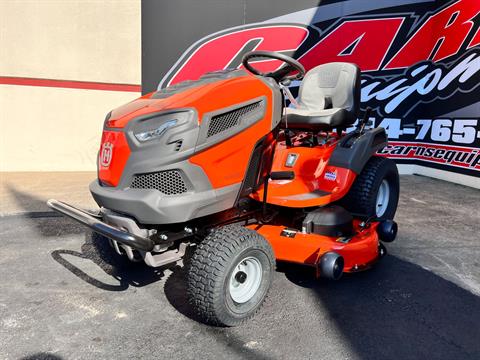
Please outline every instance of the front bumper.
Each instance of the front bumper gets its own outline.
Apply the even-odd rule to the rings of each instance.
[[[94,231],[108,238],[138,250],[147,251],[152,251],[155,244],[151,239],[139,236],[112,226],[102,221],[100,215],[93,214],[56,200],[52,199],[47,201],[47,205],[54,210],[73,219],[90,228]]]
[[[97,179],[90,184],[90,190],[95,200],[99,206],[124,214],[132,216],[141,224],[154,224],[158,225],[163,224],[182,223],[203,216],[215,213],[232,207],[236,199],[241,183],[235,184],[219,189],[211,189],[203,191],[190,191],[182,195],[170,196],[166,196],[156,190],[150,189],[121,189],[101,186]]]

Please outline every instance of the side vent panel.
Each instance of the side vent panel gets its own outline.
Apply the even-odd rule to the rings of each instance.
[[[207,138],[213,136],[231,128],[239,125],[243,117],[247,116],[257,110],[261,107],[262,101],[259,101],[254,103],[214,116],[210,119],[209,126],[207,134]]]
[[[178,151],[176,152],[180,151],[183,143],[183,140],[179,140],[175,142],[175,146],[174,151]]]

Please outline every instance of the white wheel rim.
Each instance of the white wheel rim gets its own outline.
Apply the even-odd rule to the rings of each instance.
[[[390,189],[388,181],[385,178],[380,185],[377,195],[376,202],[376,217],[380,217],[384,215],[389,205]]]
[[[246,257],[237,264],[234,269],[230,278],[229,285],[229,290],[231,298],[237,303],[244,303],[250,300],[258,290],[260,286],[262,278],[262,266],[259,260],[253,257]]]

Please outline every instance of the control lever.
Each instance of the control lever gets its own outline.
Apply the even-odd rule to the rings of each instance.
[[[367,107],[365,111],[365,113],[363,117],[358,123],[355,130],[346,135],[341,141],[341,146],[347,148],[351,148],[360,136],[364,134],[366,125],[371,125],[371,121],[369,120],[372,108],[368,107]]]
[[[280,83],[279,84],[280,89],[282,90],[285,96],[289,100],[291,104],[293,104],[296,109],[297,107],[298,109],[299,105],[295,98],[289,89],[288,85],[289,86],[291,82],[289,79],[288,81],[284,81]]]
[[[369,125],[371,125],[371,123],[369,120],[372,109],[369,107],[367,107],[365,111],[365,113],[363,119],[358,122],[356,131],[360,134],[363,134],[366,126]]]
[[[284,132],[285,142],[287,147],[292,147],[293,143],[292,142],[292,138],[294,134],[293,132],[288,129],[284,129],[283,134]]]

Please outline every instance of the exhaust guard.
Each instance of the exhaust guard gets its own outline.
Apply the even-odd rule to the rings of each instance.
[[[47,205],[54,210],[81,223],[96,232],[118,242],[129,246],[138,250],[147,251],[152,251],[155,244],[151,239],[143,237],[121,230],[102,221],[100,216],[95,214],[90,213],[54,199],[47,200]]]

